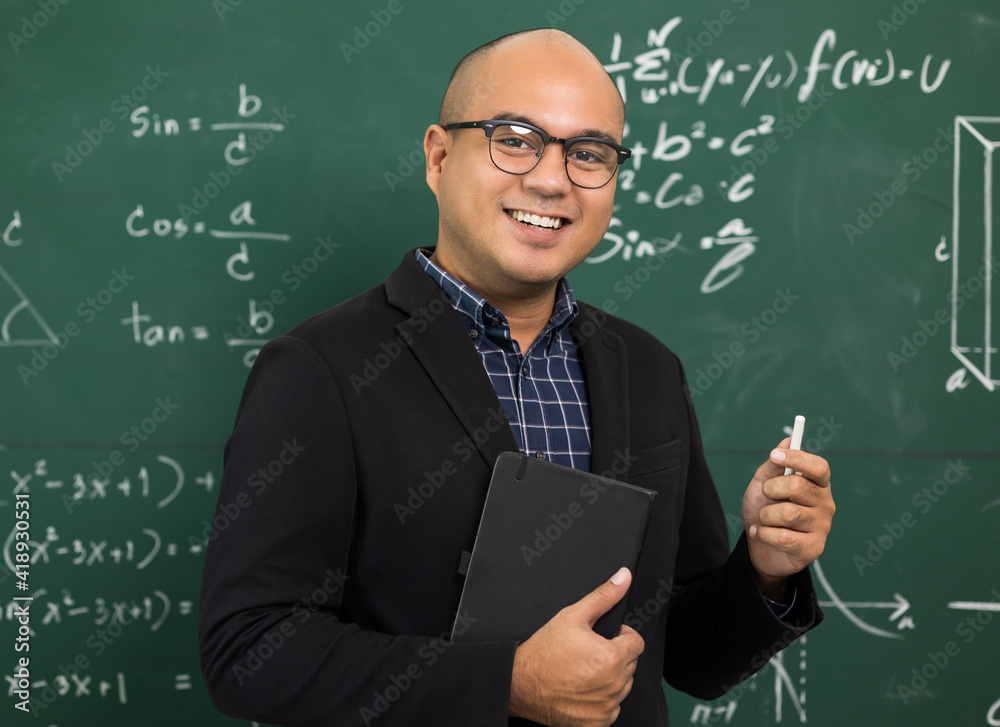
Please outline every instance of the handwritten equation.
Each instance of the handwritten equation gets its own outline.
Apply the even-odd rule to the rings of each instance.
[[[656,110],[658,102],[671,98],[671,119],[656,122],[655,138],[638,138],[628,123],[624,135],[633,153],[628,165],[619,171],[618,195],[636,209],[644,207],[672,211],[667,230],[657,229],[655,234],[631,228],[618,208],[602,244],[586,261],[591,264],[659,257],[676,250],[690,257],[708,255],[710,259],[698,290],[705,295],[716,292],[739,280],[762,241],[749,214],[727,208],[745,202],[755,194],[760,170],[832,96],[856,88],[908,83],[920,94],[932,94],[941,88],[948,76],[952,60],[928,53],[918,57],[898,57],[889,46],[873,57],[854,49],[838,49],[837,30],[820,30],[807,59],[799,58],[792,49],[778,49],[755,59],[732,59],[709,53],[712,45],[730,25],[739,23],[739,12],[735,7],[689,28],[679,15],[635,38],[614,32],[604,67],[614,79],[631,114],[646,107]],[[677,100],[693,100],[695,107],[704,106],[711,97],[725,92],[737,99],[741,110],[764,91],[794,93],[800,106],[782,116],[761,114],[742,127],[728,132],[701,113],[691,121],[678,122]],[[683,230],[677,212],[713,201],[724,206],[718,217],[726,221],[718,230]],[[720,157],[732,162],[723,179],[703,177]],[[625,47],[642,49],[626,56]]]
[[[292,238],[288,233],[259,231],[253,228],[257,223],[253,216],[252,200],[245,200],[231,210],[228,217],[232,229],[209,228],[204,221],[191,222],[187,216],[179,216],[175,218],[148,216],[141,202],[127,216],[125,222],[126,231],[132,238],[153,240],[167,238],[179,240],[191,235],[206,235],[213,239],[224,240],[239,240],[239,249],[227,259],[225,267],[227,273],[231,278],[243,282],[254,280],[255,270],[249,269],[250,259],[247,241],[252,240],[279,242],[289,242]]]
[[[198,557],[204,550],[205,545],[192,535],[187,546],[171,542],[166,543],[157,530],[143,527],[135,537],[112,542],[107,539],[95,539],[88,536],[74,538],[66,545],[58,545],[64,541],[54,525],[45,526],[46,535],[43,541],[29,541],[32,564],[40,561],[45,564],[64,562],[77,566],[91,567],[97,565],[119,566],[128,567],[134,565],[136,570],[144,570],[160,555],[173,557],[185,552]],[[3,557],[7,567],[13,569],[13,561],[11,555],[11,538],[4,543]]]
[[[739,107],[744,107],[761,88],[787,90],[799,79],[800,72],[804,77],[795,92],[798,102],[805,102],[822,83],[829,83],[837,92],[862,86],[877,87],[904,81],[918,82],[920,92],[927,94],[937,91],[945,81],[951,64],[950,59],[934,60],[931,53],[915,59],[899,60],[888,47],[877,57],[866,58],[853,48],[836,54],[837,32],[832,29],[823,30],[815,42],[808,61],[801,64],[791,50],[783,50],[752,61],[733,61],[720,57],[704,61],[701,67],[696,67],[696,60],[710,44],[688,36],[688,44],[683,52],[667,47],[671,35],[684,21],[677,15],[658,29],[650,28],[646,35],[647,50],[637,54],[630,60],[622,58],[622,33],[614,33],[609,59],[604,68],[615,78],[624,99],[629,100],[628,79],[640,85],[639,98],[643,104],[655,104],[664,98],[684,96],[694,97],[698,105],[703,105],[716,88],[729,88],[741,93]],[[724,23],[719,21],[718,31],[709,31],[717,38],[724,30]]]
[[[78,601],[69,589],[64,588],[57,594],[51,594],[45,589],[40,589],[32,594],[34,601],[31,609],[42,614],[32,622],[45,628],[69,625],[79,622],[97,626],[125,625],[130,627],[138,622],[151,632],[157,633],[171,615],[184,616],[196,616],[194,599],[181,599],[174,604],[166,593],[157,589],[148,594],[135,596],[126,600],[114,600],[96,596],[84,602]],[[0,613],[0,620],[13,621],[16,610],[14,602],[8,602]]]
[[[134,138],[153,137],[181,137],[182,129],[190,133],[207,130],[215,132],[237,132],[236,137],[225,146],[223,155],[226,163],[234,167],[245,165],[254,159],[257,153],[274,140],[274,135],[284,131],[289,120],[295,117],[286,110],[273,109],[271,118],[267,121],[257,120],[264,105],[260,96],[248,93],[246,84],[239,84],[239,100],[236,110],[238,120],[205,124],[203,117],[188,117],[184,123],[177,118],[163,116],[151,110],[150,105],[143,105],[134,109],[129,117],[132,128],[131,132]],[[247,137],[247,132],[255,132],[254,136]]]
[[[108,476],[116,469],[112,462],[99,459],[91,461],[90,468],[70,473],[51,473],[46,459],[37,460],[29,470],[9,470],[9,477],[13,484],[12,495],[33,492],[37,498],[41,493],[48,493],[58,497],[68,513],[72,513],[84,503],[104,501],[116,497],[149,500],[155,501],[158,509],[169,505],[180,495],[186,484],[185,470],[177,460],[166,455],[158,455],[155,460],[162,466],[152,472],[145,466],[139,467],[134,476],[124,475],[114,478]],[[202,488],[210,495],[216,482],[214,473],[209,469],[193,478],[194,484]],[[0,498],[0,511],[12,504],[12,500]],[[135,434],[135,448],[138,449],[140,432]],[[123,440],[123,444],[132,444],[131,440]]]

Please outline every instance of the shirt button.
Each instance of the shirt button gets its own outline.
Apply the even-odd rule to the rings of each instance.
[[[542,450],[538,450],[535,454],[535,457],[540,460],[544,460],[545,458],[545,454]]]
[[[479,334],[477,329],[472,329],[469,331],[469,335],[471,339],[475,339],[477,338]]]
[[[526,364],[524,364],[521,369],[522,373],[525,377],[529,375],[529,366]]]

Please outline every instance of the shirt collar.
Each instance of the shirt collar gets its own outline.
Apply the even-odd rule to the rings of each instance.
[[[430,258],[431,249],[417,249],[415,258],[425,271],[444,291],[458,311],[466,315],[460,316],[468,329],[476,328],[480,334],[510,338],[509,325],[504,314],[489,303],[485,298],[434,263]],[[540,334],[539,338],[551,331],[567,326],[579,314],[579,305],[567,278],[564,276],[559,280],[552,315],[547,325]]]

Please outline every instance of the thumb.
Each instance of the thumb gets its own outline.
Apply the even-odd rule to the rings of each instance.
[[[627,591],[630,585],[632,577],[630,571],[622,566],[611,579],[603,583],[570,607],[576,614],[582,618],[592,627],[598,619],[620,601]]]
[[[768,456],[767,460],[759,469],[760,478],[762,482],[767,479],[784,474],[785,466],[777,464]],[[791,437],[785,437],[774,449],[790,450],[791,442]]]

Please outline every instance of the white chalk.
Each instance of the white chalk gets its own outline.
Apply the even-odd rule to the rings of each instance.
[[[805,422],[805,417],[801,415],[796,415],[794,422],[791,440],[790,449],[800,451],[804,432]],[[794,470],[786,466],[784,474],[786,475],[793,474]]]

